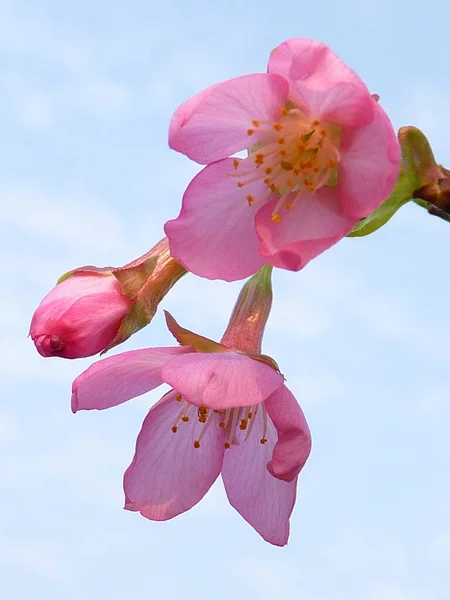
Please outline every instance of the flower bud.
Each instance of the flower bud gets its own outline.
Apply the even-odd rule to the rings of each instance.
[[[65,358],[77,358],[91,356],[106,348],[116,336],[121,324],[132,304],[131,299],[124,295],[119,282],[111,272],[85,273],[80,272],[64,280],[49,292],[38,307],[33,316],[30,328],[30,334],[39,353],[44,357],[57,356]]]
[[[163,238],[147,253],[124,266],[119,268],[109,267],[100,268],[92,266],[81,267],[68,272],[58,280],[58,284],[44,299],[34,314],[31,325],[30,334],[41,356],[58,356],[66,358],[79,358],[93,355],[99,352],[104,352],[123,342],[136,332],[149,324],[156,312],[160,302],[178,280],[187,272],[170,254],[167,238]]]

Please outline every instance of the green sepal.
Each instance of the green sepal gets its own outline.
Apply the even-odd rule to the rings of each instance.
[[[164,310],[167,326],[169,330],[178,342],[183,346],[192,346],[198,353],[211,353],[224,352],[229,351],[227,347],[210,339],[195,333],[180,326],[172,315],[168,311]]]
[[[402,172],[399,177],[392,193],[386,201],[377,209],[367,217],[357,222],[353,230],[349,233],[347,237],[360,237],[368,235],[374,232],[387,223],[402,206],[412,200],[413,188],[410,180],[407,174]]]

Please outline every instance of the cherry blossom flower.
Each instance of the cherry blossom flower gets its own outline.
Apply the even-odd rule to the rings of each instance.
[[[150,409],[137,439],[135,455],[124,476],[125,508],[140,513],[151,520],[164,521],[188,510],[200,501],[221,473],[227,495],[231,504],[255,529],[265,540],[276,545],[286,545],[289,534],[289,520],[296,498],[297,478],[310,453],[311,437],[303,412],[292,394],[287,388],[275,362],[260,352],[261,337],[268,313],[267,300],[261,301],[261,294],[255,293],[255,282],[262,278],[258,272],[242,291],[228,328],[220,344],[181,328],[170,315],[166,315],[169,328],[182,345],[177,347],[153,348],[129,351],[96,362],[73,382],[72,411],[110,408],[166,383],[173,388]]]
[[[246,75],[213,86],[187,101],[174,113],[169,132],[169,145],[198,163],[207,165],[191,182],[185,192],[179,217],[165,224],[172,255],[187,269],[203,277],[231,281],[251,275],[266,262],[274,266],[297,271],[352,230],[356,222],[371,213],[389,196],[399,174],[400,152],[395,133],[387,116],[360,78],[323,43],[306,39],[292,39],[278,46],[271,55],[267,74]],[[234,155],[246,149],[249,155],[244,159]]]

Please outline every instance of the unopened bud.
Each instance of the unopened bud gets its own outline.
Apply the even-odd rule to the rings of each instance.
[[[132,303],[122,292],[120,285],[113,274],[99,274],[75,275],[63,281],[50,291],[34,313],[30,328],[30,334],[39,353],[44,357],[57,356],[65,358],[76,358],[94,355],[104,349],[116,336],[120,326]]]

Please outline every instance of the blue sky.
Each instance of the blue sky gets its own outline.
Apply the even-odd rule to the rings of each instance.
[[[212,83],[246,73],[264,71],[270,50],[287,38],[304,36],[324,40],[361,75],[398,127],[413,123],[429,137],[439,161],[449,166],[448,133],[449,10],[446,1],[360,0],[273,3],[257,1],[214,3],[170,1],[80,2],[0,0],[0,105],[2,120],[0,163],[2,297],[0,315],[1,396],[0,405],[0,589],[5,600],[50,600],[150,598],[198,600],[240,598],[299,600],[448,600],[450,587],[449,392],[448,371],[450,226],[410,204],[383,229],[369,238],[345,240],[298,273],[275,272],[275,303],[265,338],[264,351],[275,357],[306,414],[313,433],[313,452],[301,476],[288,547],[269,547],[227,504],[220,482],[194,510],[169,522],[156,524],[123,510],[122,475],[130,461],[141,422],[158,391],[107,412],[72,415],[69,404],[71,380],[93,360],[66,361],[40,358],[27,336],[31,313],[61,273],[81,264],[121,265],[149,249],[162,235],[162,223],[178,214],[181,193],[198,167],[167,148],[167,127],[173,110],[185,99]],[[182,325],[219,339],[241,284],[202,281],[189,275],[179,283],[164,303]],[[159,312],[153,323],[119,350],[172,343]]]

